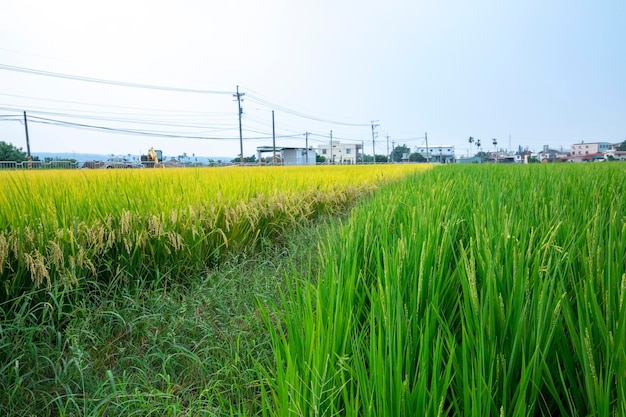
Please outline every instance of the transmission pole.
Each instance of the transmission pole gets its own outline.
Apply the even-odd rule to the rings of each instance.
[[[387,142],[387,155],[388,161],[386,162],[390,162],[391,157],[390,159],[389,146],[389,135],[386,136]]]
[[[330,132],[330,159],[329,164],[330,164],[334,163],[333,156],[333,148],[332,133],[332,129]]]
[[[374,165],[376,163],[375,156],[375,128],[379,126],[379,124],[376,124],[374,123],[378,121],[372,121],[371,123],[372,135],[373,153],[373,161]]]
[[[273,165],[276,165],[276,152],[275,135],[275,131],[274,114],[274,110],[272,110],[272,124],[273,142]]]
[[[429,151],[428,142],[427,133],[426,131],[425,136],[426,149],[427,157],[426,155],[427,163],[431,162],[430,161]]]
[[[245,93],[239,93],[239,86],[237,86],[236,92],[233,96],[237,98],[238,106],[239,129],[240,145],[240,163],[243,167],[244,163],[243,147],[242,130],[242,112],[241,101],[244,101],[241,97],[245,95]]]
[[[309,132],[305,132],[305,138],[306,156],[306,163],[308,166],[309,162],[309,155],[308,142],[308,138]]]
[[[364,142],[362,139],[361,155],[361,163],[363,164],[365,163],[364,158]]]
[[[28,169],[32,169],[32,158],[30,149],[29,136],[26,111],[23,112],[24,120],[25,132],[27,148],[27,153]]]

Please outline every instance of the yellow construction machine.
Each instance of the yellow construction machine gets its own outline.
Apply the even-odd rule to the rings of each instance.
[[[147,168],[151,168],[164,167],[162,162],[163,158],[161,150],[155,150],[152,146],[149,150],[147,155],[141,155],[140,159],[143,166]]]

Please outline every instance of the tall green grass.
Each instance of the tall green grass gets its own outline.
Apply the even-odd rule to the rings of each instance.
[[[267,385],[263,398],[267,416],[411,416],[415,415],[512,416],[626,416],[626,308],[623,303],[626,290],[626,164],[592,164],[588,165],[488,166],[448,166],[417,175],[384,189],[354,211],[348,220],[335,223],[334,230],[322,239],[320,264],[311,265],[306,275],[293,278],[294,288],[283,297],[280,320],[267,321],[273,334],[275,369],[266,370]]]

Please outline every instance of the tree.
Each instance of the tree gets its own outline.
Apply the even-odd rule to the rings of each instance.
[[[321,164],[326,162],[326,157],[322,155],[318,154],[316,154],[316,163]]]
[[[0,161],[9,161],[22,162],[27,160],[27,154],[22,151],[22,148],[18,148],[11,144],[0,140]]]
[[[411,153],[410,148],[405,145],[407,144],[404,144],[400,146],[396,146],[393,150],[391,154],[391,161],[396,162],[401,162],[404,160],[402,159],[405,154],[408,155]]]
[[[244,163],[255,163],[257,162],[256,155],[252,155],[243,158]],[[241,161],[241,159],[239,155],[238,157],[232,160],[231,162],[234,163],[240,163]]]
[[[257,162],[256,155],[253,154],[253,155],[246,157],[243,158],[244,163],[255,163]],[[236,163],[241,163],[241,158],[239,155],[238,157],[232,160],[231,159],[231,163],[238,164]]]
[[[426,158],[420,153],[411,153],[409,157],[409,161],[414,162],[426,162]]]
[[[480,159],[481,162],[486,162],[489,160],[489,156],[486,152],[480,151],[474,156],[481,158]]]
[[[617,148],[618,151],[626,151],[626,140],[620,144]]]
[[[377,163],[384,163],[388,162],[388,157],[385,155],[375,155],[375,159]]]

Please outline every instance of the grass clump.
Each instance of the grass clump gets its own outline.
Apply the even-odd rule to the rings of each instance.
[[[244,255],[227,261],[221,266],[183,284],[163,279],[159,287],[144,281],[143,285],[123,286],[123,278],[106,283],[93,282],[90,293],[78,298],[75,290],[57,287],[36,296],[25,295],[15,300],[11,315],[3,311],[0,322],[0,415],[23,416],[104,416],[108,415],[201,416],[260,415],[261,380],[258,373],[258,366],[272,367],[271,338],[266,328],[262,309],[278,303],[286,282],[284,278],[299,261],[306,263],[310,255],[309,246],[316,233],[316,227],[297,229],[279,245],[266,245],[254,256]]]

